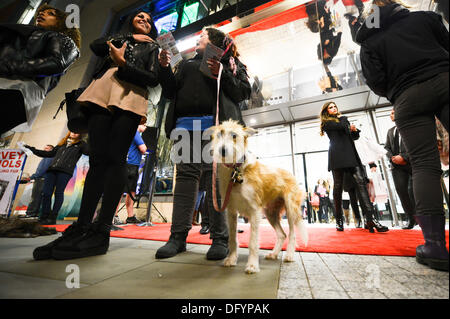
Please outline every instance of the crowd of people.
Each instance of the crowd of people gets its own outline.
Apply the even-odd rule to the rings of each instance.
[[[54,223],[62,202],[62,194],[81,154],[88,154],[90,167],[85,181],[78,220],[72,224],[55,240],[34,250],[34,259],[71,259],[108,253],[111,226],[124,190],[132,197],[135,185],[137,159],[144,152],[137,128],[146,122],[148,88],[161,85],[163,96],[171,101],[166,117],[165,127],[167,136],[180,129],[189,131],[189,156],[177,164],[173,200],[172,222],[169,240],[156,251],[156,258],[170,258],[186,250],[186,238],[192,227],[200,191],[204,191],[204,209],[209,217],[204,232],[209,233],[213,243],[206,254],[208,260],[222,260],[228,255],[228,231],[225,215],[214,208],[212,193],[213,165],[205,160],[195,146],[195,136],[220,122],[231,119],[245,126],[239,104],[250,97],[251,90],[246,67],[240,60],[236,44],[230,36],[213,27],[204,28],[196,47],[196,55],[181,62],[172,71],[170,52],[160,49],[156,41],[157,31],[150,13],[139,10],[129,17],[118,34],[98,39],[90,44],[91,52],[101,60],[90,83],[77,100],[88,117],[88,143],[83,142],[79,134],[71,132],[54,147],[40,150],[27,146],[36,155],[54,160],[42,164],[36,177],[40,179],[45,168],[42,192],[42,222],[49,224]],[[424,11],[410,12],[400,0],[372,0],[380,14],[380,28],[372,28],[365,23],[362,7],[356,20],[348,17],[354,31],[354,41],[361,46],[360,56],[362,69],[367,84],[377,95],[386,97],[393,105],[392,119],[396,125],[387,135],[386,155],[391,163],[396,188],[403,207],[409,218],[407,228],[413,228],[416,221],[422,230],[426,244],[417,247],[416,260],[437,269],[448,270],[448,254],[445,241],[445,218],[440,180],[442,174],[436,134],[436,117],[448,133],[448,92],[449,46],[448,33],[439,14]],[[11,129],[19,131],[25,126],[31,126],[47,93],[56,86],[60,78],[79,55],[80,35],[76,29],[64,30],[64,12],[46,5],[37,10],[35,26],[0,26],[0,98],[16,108],[7,108],[7,115],[0,128],[0,134]],[[313,192],[319,198],[317,219],[327,221],[332,211],[338,232],[344,232],[344,222],[349,223],[349,207],[351,203],[356,227],[363,227],[371,233],[390,231],[378,219],[367,186],[368,181],[365,165],[373,165],[380,157],[371,160],[362,160],[367,151],[358,150],[356,140],[360,139],[360,130],[341,114],[336,103],[328,100],[318,112],[320,120],[320,134],[329,137],[328,168],[333,177],[332,185],[321,179]],[[328,66],[339,48],[341,34],[331,27],[329,13],[323,1],[317,1],[320,16],[312,17],[309,26],[313,32],[320,31],[319,58]],[[207,66],[212,77],[206,76],[200,69],[205,51],[209,43],[225,51],[221,59],[208,59]],[[32,46],[39,52],[33,57],[22,53]],[[97,205],[102,197],[101,208],[94,221]],[[22,47],[15,46],[18,38],[22,39]],[[51,195],[55,193],[54,205],[51,209]],[[202,148],[207,145],[208,140],[202,140]],[[342,197],[345,189],[349,198]],[[180,135],[175,144],[182,140]]]

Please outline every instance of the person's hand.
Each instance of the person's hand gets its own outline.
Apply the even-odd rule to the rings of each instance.
[[[166,50],[162,50],[159,55],[159,62],[161,66],[165,68],[169,66],[171,61],[171,56],[170,52]]]
[[[110,49],[109,50],[111,59],[119,66],[124,66],[126,63],[126,61],[124,57],[127,44],[126,42],[123,44],[121,48],[118,48],[113,45],[109,40],[107,43]]]
[[[214,76],[217,76],[220,70],[220,61],[213,59],[208,59],[207,63],[209,68],[211,72]]]
[[[146,35],[142,34],[133,34],[133,38],[138,42],[154,42],[154,40],[150,37]]]
[[[394,156],[391,159],[394,164],[401,165],[406,165],[407,163],[402,156],[398,155]]]
[[[358,131],[357,130],[356,126],[353,124],[350,125],[350,130],[354,132]]]

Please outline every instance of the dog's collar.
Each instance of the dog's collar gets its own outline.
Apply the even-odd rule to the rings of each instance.
[[[238,169],[239,168],[244,164],[246,160],[246,156],[244,155],[241,161],[238,161],[238,163],[230,164],[228,164],[224,163],[223,165],[228,168],[234,169]]]
[[[234,169],[236,168],[240,168],[243,164],[244,163],[237,163],[233,164],[222,164],[228,168]]]

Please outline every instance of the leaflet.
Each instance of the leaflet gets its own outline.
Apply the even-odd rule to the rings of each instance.
[[[171,53],[171,61],[170,63],[172,68],[178,64],[179,62],[183,60],[182,56],[178,50],[175,39],[170,31],[169,33],[164,34],[157,38],[157,41],[161,48]]]
[[[200,66],[200,71],[207,76],[211,78],[216,78],[211,72],[209,68],[207,63],[208,59],[215,59],[220,61],[225,51],[218,47],[213,45],[210,43],[208,43],[204,53],[202,62]]]

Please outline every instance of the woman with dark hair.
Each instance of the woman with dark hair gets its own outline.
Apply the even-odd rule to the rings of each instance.
[[[35,259],[53,258],[58,259],[77,258],[107,253],[109,245],[111,223],[126,182],[126,156],[139,124],[146,122],[148,102],[148,87],[156,87],[159,83],[159,76],[158,45],[151,36],[157,37],[151,17],[147,12],[138,11],[125,22],[125,32],[96,40],[90,46],[95,55],[103,59],[94,75],[94,79],[77,100],[85,106],[88,117],[88,126],[90,157],[90,167],[86,177],[78,219],[61,238],[45,246],[37,248],[34,253]],[[103,199],[98,218],[93,224],[92,221],[96,208],[103,193]]]
[[[245,66],[239,60],[239,54],[233,39],[218,29],[207,27],[203,31],[196,47],[197,54],[194,58],[180,62],[177,70],[174,75],[169,67],[165,69],[164,76],[163,94],[173,100],[167,113],[165,127],[167,136],[170,137],[173,130],[181,129],[189,132],[189,154],[181,154],[183,158],[187,155],[188,161],[183,160],[177,164],[171,234],[168,242],[156,252],[156,258],[168,258],[186,250],[186,238],[192,226],[193,213],[198,192],[200,177],[205,178],[206,198],[209,214],[210,237],[213,242],[205,257],[210,260],[219,260],[225,258],[228,252],[228,232],[225,215],[214,209],[212,194],[212,161],[207,163],[194,145],[201,143],[201,150],[207,145],[208,141],[201,138],[201,132],[214,125],[217,111],[217,98],[220,104],[218,117],[220,122],[232,119],[244,124],[238,104],[250,97],[251,88]],[[220,61],[209,59],[208,64],[211,73],[218,77],[221,63],[223,66],[220,84],[220,91],[218,96],[217,80],[206,76],[199,70],[205,50],[209,42],[225,51]],[[161,55],[161,66],[168,66],[170,62],[169,54],[164,50]],[[175,147],[188,141],[178,137],[175,142]],[[196,140],[194,136],[200,136],[201,141]],[[197,157],[202,162],[194,162]],[[196,120],[199,127],[195,125]]]
[[[448,271],[449,258],[445,236],[445,214],[443,206],[443,196],[440,183],[442,172],[436,136],[436,116],[448,132],[449,124],[449,33],[443,23],[441,15],[436,13],[423,11],[411,12],[398,0],[374,0],[377,9],[380,24],[378,28],[371,28],[364,22],[356,35],[356,41],[362,45],[360,54],[362,70],[368,86],[378,95],[386,97],[394,105],[395,123],[408,153],[412,169],[413,189],[416,205],[416,213],[415,218],[422,230],[425,243],[416,248],[416,260],[433,268]]]
[[[78,161],[82,154],[88,155],[88,145],[81,139],[81,135],[69,131],[63,139],[51,151],[37,150],[36,148],[26,145],[35,155],[46,158],[54,157],[44,176],[45,180],[42,192],[42,213],[39,219],[39,223],[45,225],[51,225],[55,224],[60,209],[64,201],[64,191],[69,181],[73,175],[73,172]],[[54,192],[55,198],[52,210],[51,208],[51,199]]]
[[[35,17],[36,25],[6,24],[0,24],[0,100],[4,106],[1,110],[2,116],[0,123],[0,135],[10,130],[18,132],[29,132],[38,114],[46,96],[58,83],[62,75],[66,73],[70,65],[78,58],[81,39],[79,30],[75,28],[67,28],[65,21],[67,14],[48,5],[42,5],[37,11]]]
[[[356,190],[366,222],[365,227],[373,234],[374,228],[379,232],[385,232],[389,229],[382,225],[374,218],[375,212],[368,193],[367,186],[368,179],[355,146],[354,140],[359,138],[359,131],[355,126],[350,124],[347,118],[339,113],[337,106],[334,102],[328,102],[323,105],[320,115],[321,123],[320,135],[323,136],[325,132],[330,140],[330,145],[328,155],[328,170],[332,171],[334,184],[333,191],[333,196],[335,208],[336,228],[339,232],[344,230],[343,221],[342,196],[345,175],[349,174],[354,181]]]

